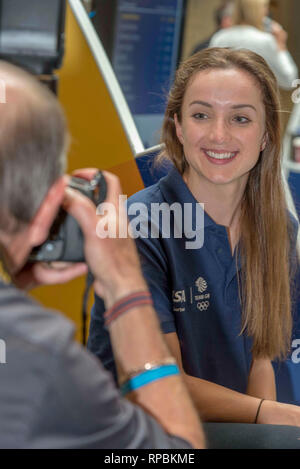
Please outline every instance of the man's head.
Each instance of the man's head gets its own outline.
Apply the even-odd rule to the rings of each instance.
[[[63,174],[65,166],[65,154],[68,139],[65,120],[61,109],[56,99],[47,88],[26,72],[10,64],[0,61],[0,83],[5,92],[5,103],[0,105],[0,230],[17,230],[21,225],[29,223],[33,218],[52,184]]]
[[[214,15],[216,24],[217,25],[217,29],[222,29],[226,28],[231,27],[233,23],[232,18],[234,5],[233,7],[233,1],[229,0],[227,1],[226,1],[216,10]]]
[[[48,225],[55,214],[58,204],[61,200],[65,183],[62,177],[65,167],[65,158],[68,142],[68,135],[64,115],[55,97],[47,88],[26,72],[10,64],[0,61],[0,84],[5,96],[5,103],[0,103],[0,241],[2,245],[7,243],[7,239],[14,237],[27,230],[27,240],[33,243],[37,243],[47,235]],[[29,227],[33,224],[35,229],[30,231]],[[37,230],[37,224],[41,228]],[[42,227],[46,228],[42,233]]]

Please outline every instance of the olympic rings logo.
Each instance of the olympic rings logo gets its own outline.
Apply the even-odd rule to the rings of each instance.
[[[204,311],[208,309],[209,305],[209,301],[201,301],[203,302],[199,302],[197,303],[197,307],[200,311]]]

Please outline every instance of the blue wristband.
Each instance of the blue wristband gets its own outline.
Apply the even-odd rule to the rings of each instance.
[[[149,370],[147,370],[133,377],[123,384],[120,389],[123,396],[130,392],[160,379],[179,374],[179,370],[177,364],[171,364],[167,365],[162,365],[156,368]]]

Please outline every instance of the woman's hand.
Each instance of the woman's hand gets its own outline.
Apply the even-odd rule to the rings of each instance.
[[[281,403],[273,401],[266,400],[262,403],[257,421],[258,425],[259,424],[285,425],[296,426],[300,427],[300,407],[295,405]]]

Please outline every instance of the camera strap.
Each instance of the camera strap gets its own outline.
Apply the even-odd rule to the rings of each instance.
[[[91,288],[93,284],[94,280],[93,274],[89,271],[86,277],[86,282],[82,305],[82,342],[83,346],[86,346],[87,328],[87,319],[88,315],[87,311],[89,294]]]

